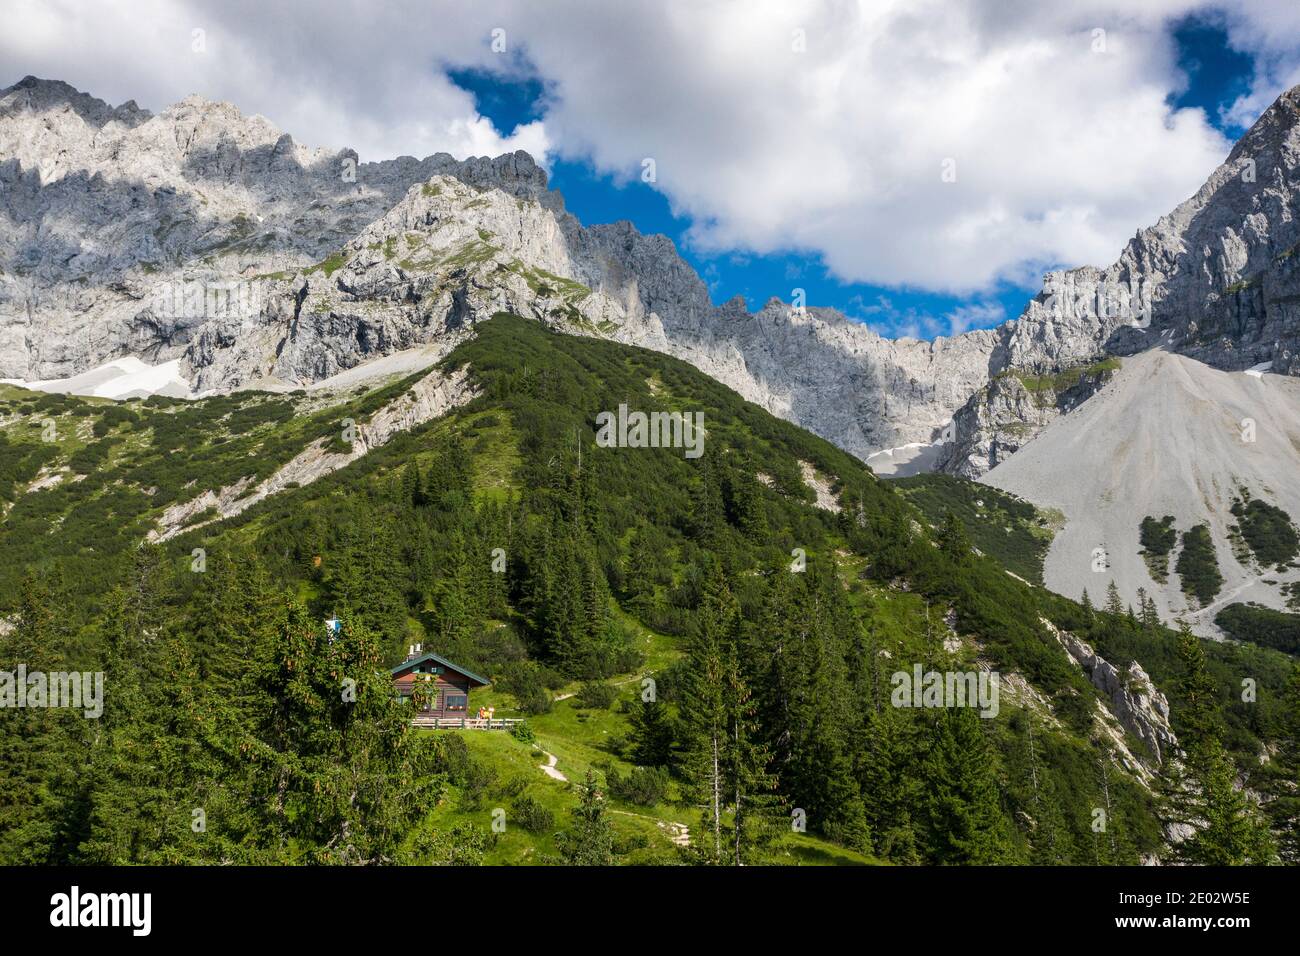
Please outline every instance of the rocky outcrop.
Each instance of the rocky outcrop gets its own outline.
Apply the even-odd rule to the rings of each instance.
[[[976,480],[1016,452],[1059,416],[1072,410],[1093,395],[1110,380],[1114,367],[1113,361],[1072,368],[1058,373],[1034,374],[1017,370],[999,373],[954,414],[951,440],[942,446],[937,469]]]
[[[1169,722],[1169,704],[1164,695],[1158,691],[1139,663],[1135,661],[1122,670],[1098,655],[1090,645],[1069,632],[1060,630],[1044,619],[1044,624],[1067,652],[1089,677],[1092,683],[1108,700],[1110,710],[1123,728],[1143,744],[1155,764],[1163,762],[1177,741]]]
[[[154,364],[178,360],[195,391],[307,384],[385,354],[462,332],[499,310],[510,309],[568,330],[655,348],[683,358],[770,410],[864,456],[877,449],[934,440],[957,407],[989,378],[992,358],[1006,334],[988,330],[931,342],[885,339],[831,309],[796,309],[775,299],[752,315],[739,300],[714,307],[705,285],[664,236],[642,236],[627,222],[585,228],[569,215],[541,169],[525,153],[459,162],[447,155],[361,164],[354,152],[307,149],[260,117],[245,117],[232,106],[192,97],[155,116],[128,103],[115,109],[64,84],[28,78],[0,93],[0,379],[63,379],[129,354]]]
[[[417,381],[408,391],[376,411],[367,422],[355,425],[355,435],[347,451],[330,451],[326,439],[318,439],[257,485],[249,476],[216,491],[207,491],[188,501],[175,504],[166,509],[148,535],[149,541],[162,541],[207,524],[238,515],[263,499],[292,487],[305,486],[356,461],[371,450],[388,442],[393,436],[439,417],[473,399],[478,393],[470,381],[467,366],[447,374],[437,369]]]

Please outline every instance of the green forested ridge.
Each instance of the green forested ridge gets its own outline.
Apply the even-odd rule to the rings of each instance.
[[[1096,693],[1039,619],[1076,632],[1118,666],[1137,658],[1169,694],[1179,729],[1186,660],[1168,629],[1091,610],[1014,579],[976,544],[988,531],[951,513],[932,523],[848,454],[752,405],[687,365],[656,353],[550,332],[538,324],[499,315],[446,359],[446,369],[468,364],[482,395],[444,418],[404,433],[342,470],[159,546],[136,547],[160,506],[274,467],[349,414],[359,420],[409,382],[313,411],[302,396],[239,395],[181,406],[164,400],[120,405],[7,391],[5,437],[43,460],[11,474],[0,596],[14,626],[0,638],[0,670],[16,663],[105,671],[108,697],[98,722],[60,711],[1,711],[0,851],[6,861],[507,862],[1131,862],[1160,848],[1160,803],[1124,770],[1091,723]],[[415,641],[494,680],[471,699],[529,719],[519,733],[413,731],[389,692],[386,670]],[[1217,699],[1223,750],[1251,768],[1262,741],[1285,734],[1287,658],[1264,648],[1206,645],[1201,666]],[[890,705],[891,675],[898,670],[975,670],[979,663],[1029,679],[1046,705],[1004,689],[999,716],[981,720],[973,709],[901,709]],[[623,403],[640,410],[704,411],[707,442],[698,461],[673,448],[597,448],[594,417]],[[22,494],[41,468],[93,444],[75,437],[43,445],[32,419],[54,411],[119,439],[86,479]],[[803,461],[833,481],[842,510],[820,511],[799,473]],[[668,823],[689,826],[689,848],[670,844]],[[1239,699],[1244,676],[1258,682],[1257,702]],[[332,642],[321,623],[336,613],[345,625]],[[540,773],[552,753],[567,785]],[[1107,830],[1094,831],[1095,809],[1106,809]],[[191,570],[199,547],[207,570]]]
[[[938,525],[949,512],[962,519],[976,548],[994,558],[1007,569],[1034,584],[1043,584],[1043,563],[1054,533],[1051,515],[1041,512],[1030,503],[993,487],[959,479],[945,474],[933,473],[891,480],[891,484],[923,512],[932,524]]]

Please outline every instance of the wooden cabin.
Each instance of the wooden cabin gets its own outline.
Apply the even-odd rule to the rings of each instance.
[[[394,691],[403,703],[411,703],[415,717],[435,720],[476,717],[478,712],[470,710],[470,693],[473,688],[487,686],[490,682],[432,652],[422,652],[418,645],[413,648],[405,661],[391,669]],[[418,682],[430,682],[433,686],[424,706],[416,710],[413,698],[417,697]]]

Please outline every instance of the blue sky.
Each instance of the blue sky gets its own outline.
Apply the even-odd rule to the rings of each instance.
[[[890,335],[917,334],[932,338],[934,326],[925,320],[943,319],[944,327],[953,325],[953,315],[962,316],[955,329],[988,327],[1017,316],[1038,287],[1035,281],[1023,285],[1004,281],[976,296],[954,296],[914,288],[842,282],[831,276],[819,255],[794,249],[779,254],[757,255],[745,252],[701,252],[684,239],[692,219],[674,214],[667,197],[632,174],[624,182],[597,172],[589,162],[552,158],[550,183],[564,195],[567,207],[584,225],[630,219],[642,233],[662,233],[674,239],[681,253],[707,282],[715,304],[743,295],[752,311],[774,296],[788,301],[796,287],[805,289],[808,304],[833,307]],[[1170,28],[1180,70],[1186,78],[1186,88],[1169,98],[1170,107],[1202,109],[1212,126],[1234,141],[1245,131],[1223,117],[1229,107],[1249,90],[1254,58],[1230,48],[1223,21],[1212,13],[1185,17]],[[515,58],[509,76],[483,69],[448,70],[447,75],[455,85],[473,95],[476,108],[505,137],[524,125],[544,118],[551,90]],[[1109,261],[1090,263],[1060,262],[1054,266],[1109,265]]]

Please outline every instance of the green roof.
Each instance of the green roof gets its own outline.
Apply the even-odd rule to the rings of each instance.
[[[426,652],[417,657],[406,660],[397,666],[390,669],[390,675],[395,675],[400,671],[405,670],[412,666],[429,661],[434,661],[463,675],[483,686],[490,685],[490,681],[432,652]]]

